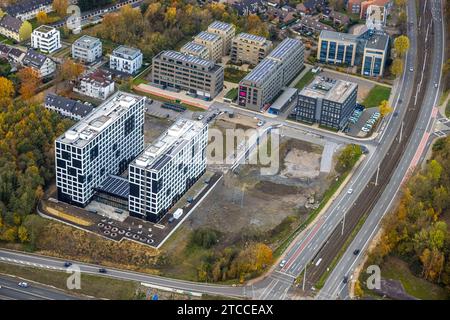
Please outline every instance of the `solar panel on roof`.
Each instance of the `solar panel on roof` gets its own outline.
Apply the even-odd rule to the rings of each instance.
[[[107,193],[118,196],[124,198],[128,198],[129,194],[129,181],[121,177],[110,175],[101,185],[98,189],[97,187],[98,191]]]

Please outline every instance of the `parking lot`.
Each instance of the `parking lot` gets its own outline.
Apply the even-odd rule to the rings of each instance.
[[[368,122],[377,113],[378,113],[378,108],[370,108],[368,109],[364,109],[361,113],[359,117],[355,117],[358,119],[357,120],[354,124],[350,121],[349,120],[348,130],[347,134],[350,136],[357,137],[365,137],[369,135],[376,127],[376,125],[379,120],[380,118],[377,119],[378,121],[374,121],[372,120],[369,122],[373,122],[372,127],[368,129],[370,130],[364,131],[362,129]]]

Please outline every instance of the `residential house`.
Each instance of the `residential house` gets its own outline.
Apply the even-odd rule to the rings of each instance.
[[[92,105],[87,103],[83,103],[60,96],[56,95],[52,93],[47,93],[44,104],[46,108],[55,111],[63,116],[68,117],[75,120],[81,120],[85,116],[90,113],[93,109]]]
[[[106,71],[99,69],[87,75],[82,77],[74,87],[72,91],[97,99],[104,100],[110,96],[114,92],[115,88],[115,84],[112,78],[111,72]]]
[[[97,38],[88,35],[84,35],[75,41],[72,45],[72,58],[80,60],[84,62],[91,63],[99,59],[102,55],[102,42]]]
[[[10,38],[18,42],[20,42],[29,38],[30,38],[32,31],[32,25],[27,21],[23,21],[17,18],[8,15],[4,15],[4,16],[0,18],[0,34],[8,38]]]
[[[263,0],[241,0],[235,2],[231,4],[232,7],[237,10],[238,14],[241,16],[247,16],[253,14],[257,14],[266,12],[266,8],[265,1]]]
[[[25,67],[29,67],[33,69],[41,78],[45,78],[51,76],[56,70],[56,63],[52,59],[45,55],[35,51],[33,49],[29,49],[24,57],[21,64]]]
[[[138,49],[126,46],[120,46],[114,50],[110,56],[110,68],[117,71],[126,73],[134,75],[142,66],[143,62],[143,56],[142,52]]]
[[[37,14],[42,11],[48,13],[54,11],[53,6],[53,0],[22,0],[17,2],[6,7],[5,11],[11,16],[22,20],[23,21],[30,20],[36,17]]]
[[[41,51],[45,53],[51,53],[61,48],[60,31],[53,27],[45,25],[41,25],[32,32],[31,37],[31,47],[35,49],[39,49]]]

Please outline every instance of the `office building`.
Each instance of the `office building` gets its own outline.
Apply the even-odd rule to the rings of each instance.
[[[212,99],[220,93],[223,87],[224,72],[223,68],[212,61],[203,59],[193,56],[173,51],[163,51],[153,58],[152,65],[152,82],[157,85],[181,90],[186,90],[189,94],[197,96],[208,100]]]
[[[112,75],[110,72],[99,69],[89,74],[84,76],[83,76],[73,88],[73,91],[97,99],[104,100],[110,96],[114,92],[115,88],[115,84],[112,79]]]
[[[60,96],[56,95],[52,93],[47,93],[44,104],[47,109],[52,110],[60,114],[65,117],[68,117],[75,120],[81,120],[85,116],[90,113],[93,109],[92,105],[88,103],[83,103]]]
[[[384,67],[388,56],[389,48],[389,36],[384,34],[379,34],[375,33],[365,42],[362,65],[361,74],[366,76],[377,77],[382,76],[384,72]]]
[[[331,31],[321,31],[319,38],[317,54],[317,58],[320,62],[334,64],[345,64],[353,67],[356,63],[358,40],[358,36],[350,34],[342,33]]]
[[[168,211],[202,175],[206,168],[206,150],[208,138],[208,127],[206,123],[184,119],[179,119],[172,126],[150,145],[129,165],[129,180],[130,184],[129,201],[129,211],[130,215],[154,222],[159,221]]]
[[[13,4],[8,5],[6,8],[6,12],[10,15],[23,21],[30,20],[36,17],[39,12],[43,12],[48,13],[53,11],[53,0],[20,0],[22,1],[17,1]]]
[[[215,62],[221,61],[223,50],[222,46],[223,46],[222,38],[218,35],[214,33],[211,33],[202,31],[198,35],[194,37],[194,42],[203,45],[207,47],[209,51],[209,55],[207,59],[212,60]]]
[[[358,85],[354,83],[346,81],[329,79],[322,80],[320,77],[316,77],[312,83],[301,90],[298,94],[298,101],[297,105],[292,111],[291,116],[294,120],[310,123],[318,123],[323,126],[335,129],[342,129],[346,124],[356,105]]]
[[[23,58],[21,62],[24,67],[28,67],[32,69],[40,78],[45,78],[51,76],[55,73],[56,69],[56,63],[52,59],[45,55],[35,51],[33,49],[29,49]]]
[[[222,55],[224,56],[229,54],[231,49],[231,44],[233,39],[235,35],[236,30],[234,26],[231,24],[225,23],[220,21],[216,21],[212,23],[208,26],[207,32],[212,33],[219,35],[221,37],[222,41]]]
[[[186,54],[198,57],[204,59],[209,59],[209,51],[207,47],[201,44],[196,43],[196,42],[191,41],[187,43],[180,49],[180,52]]]
[[[85,207],[93,197],[95,193],[95,188],[99,187],[110,175],[120,174],[127,169],[129,164],[144,148],[144,136],[143,131],[145,107],[145,97],[122,92],[118,92],[73,126],[55,141],[55,154],[56,182],[59,200],[78,206]]]
[[[263,37],[250,34],[246,33],[239,33],[232,41],[230,58],[233,63],[246,63],[252,65],[256,65],[262,61],[269,53],[272,49],[273,46],[271,41],[268,40]]]
[[[114,50],[110,56],[110,63],[109,65],[111,69],[121,72],[133,75],[142,67],[143,61],[143,55],[139,49],[129,47],[125,46],[120,46]]]
[[[20,42],[30,38],[32,31],[32,25],[27,21],[23,21],[17,18],[7,15],[2,16],[4,17],[0,17],[0,34],[6,37],[14,40]]]
[[[79,60],[83,62],[90,63],[94,62],[102,56],[102,45],[101,41],[97,38],[85,35],[75,41],[72,45],[72,58]]]
[[[239,90],[238,101],[239,105],[250,109],[259,111],[267,109],[284,86],[289,85],[296,75],[300,72],[304,65],[304,46],[302,42],[296,39],[286,38],[239,83]]]
[[[41,51],[45,53],[51,53],[61,48],[60,31],[53,27],[45,25],[43,25],[32,31],[31,37],[31,47],[35,49],[39,49]]]

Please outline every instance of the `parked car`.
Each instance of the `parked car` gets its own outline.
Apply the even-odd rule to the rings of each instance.
[[[279,266],[282,267],[284,267],[287,261],[286,260],[282,260]]]
[[[169,223],[173,223],[174,220],[176,220],[172,217],[171,216],[168,220]]]
[[[201,120],[205,117],[203,115],[199,115],[197,118],[197,120]]]

